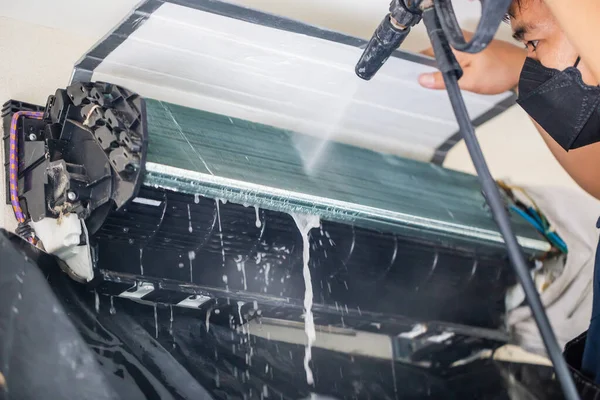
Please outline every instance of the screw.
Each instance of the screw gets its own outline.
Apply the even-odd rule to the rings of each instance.
[[[28,136],[28,137],[30,141],[36,141],[37,139],[37,138],[36,134],[32,133]]]
[[[75,192],[71,191],[70,190],[67,194],[67,198],[71,201],[75,201],[77,198],[77,194]]]

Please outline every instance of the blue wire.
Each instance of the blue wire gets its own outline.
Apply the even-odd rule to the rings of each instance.
[[[553,240],[557,245],[561,251],[568,254],[568,247],[562,239],[556,232],[552,231],[548,231],[548,227],[547,223],[542,222],[541,217],[538,212],[530,208],[530,213],[532,213],[535,218],[544,229],[545,233],[549,240]]]
[[[538,222],[538,220],[519,208],[511,204],[510,209],[516,213],[524,219],[543,235],[554,245],[563,253],[568,253],[568,248],[565,242],[554,232],[546,232],[543,227],[541,223],[541,217]]]
[[[553,240],[561,250],[564,249],[566,254],[567,250],[567,246],[565,242],[554,232],[545,232],[549,240]],[[540,226],[544,228],[546,225],[542,220],[541,216],[536,210],[529,206],[528,209],[529,215],[533,217],[537,221]]]
[[[528,210],[527,210],[530,216],[531,215],[540,225],[540,226],[544,227],[544,222],[543,222],[541,217],[537,211],[531,207],[528,207]]]
[[[550,240],[553,238],[556,242],[559,249],[565,253],[568,253],[568,248],[566,243],[560,237],[559,235],[554,232],[552,232],[548,234]]]
[[[511,204],[510,209],[515,212],[532,225],[539,231],[543,234],[545,233],[541,225],[541,224],[528,214],[519,208]]]

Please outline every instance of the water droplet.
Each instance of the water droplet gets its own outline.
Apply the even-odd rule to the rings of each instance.
[[[170,336],[173,336],[173,320],[174,322],[173,313],[173,307],[174,306],[170,305],[170,321],[169,332]]]
[[[158,338],[159,330],[158,324],[157,311],[157,306],[158,305],[154,304],[154,313],[155,331],[155,338],[159,339]]]
[[[217,217],[218,221],[219,233],[221,247],[222,257],[222,267],[225,268],[225,255],[224,244],[222,227],[221,220],[221,215],[220,210],[219,201],[217,198],[216,203]]]
[[[115,315],[116,314],[116,310],[114,306],[114,300],[113,296],[110,296],[110,308],[109,312],[111,315]]]
[[[96,313],[99,313],[100,305],[100,301],[99,296],[97,292],[98,291],[94,291],[95,301],[95,309]]]
[[[140,269],[141,275],[144,275],[143,262],[143,248],[140,248],[139,252],[140,252],[139,256],[140,264]]]

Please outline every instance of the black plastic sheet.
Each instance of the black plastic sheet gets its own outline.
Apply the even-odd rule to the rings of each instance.
[[[0,235],[0,363],[0,369],[5,381],[1,394],[8,399],[66,398],[89,399],[305,399],[317,394],[342,399],[468,399],[561,398],[550,368],[513,364],[499,364],[486,358],[450,368],[435,369],[315,348],[313,352],[313,368],[316,379],[315,387],[307,386],[302,365],[304,346],[257,337],[230,326],[226,314],[210,319],[210,325],[206,325],[206,316],[195,310],[176,309],[160,304],[142,304],[123,299],[101,296],[72,281],[61,271],[53,258],[39,253],[17,240],[17,245],[28,251],[29,259],[4,236]],[[441,346],[440,353],[448,350]]]

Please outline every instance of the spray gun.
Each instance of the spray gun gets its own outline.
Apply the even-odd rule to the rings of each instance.
[[[424,19],[427,26],[427,30],[435,50],[436,44],[432,34],[437,36],[459,52],[476,53],[482,51],[492,40],[512,1],[513,0],[480,0],[482,4],[482,14],[477,30],[470,41],[466,40],[455,15],[451,0],[392,0],[390,7],[390,13],[386,16],[373,35],[356,67],[356,74],[363,79],[370,80],[379,70],[391,55],[402,43],[408,35],[412,27]],[[440,55],[448,61],[453,57],[451,53]],[[433,21],[434,13],[437,21]],[[436,51],[436,60],[439,57]],[[429,25],[427,19],[431,20]],[[426,18],[428,14],[431,18]]]
[[[418,8],[420,1],[406,0],[393,0],[390,6],[390,12],[380,24],[366,48],[356,67],[356,74],[363,79],[370,80],[379,70],[391,55],[403,42],[410,32],[412,26],[418,24],[421,20],[421,10]]]
[[[389,13],[378,27],[365,49],[356,67],[356,73],[361,79],[369,80],[376,74],[392,54],[402,43],[410,32],[411,28],[423,19],[433,48],[438,68],[442,73],[451,103],[462,135],[478,175],[482,187],[482,191],[506,244],[509,258],[524,292],[565,396],[568,400],[579,399],[578,393],[549,321],[526,262],[511,225],[509,216],[497,185],[490,172],[478,141],[457,81],[462,77],[462,70],[451,48],[465,52],[476,53],[484,49],[492,40],[512,1],[513,0],[482,0],[482,15],[477,29],[472,39],[467,42],[458,23],[450,0],[392,0]]]

